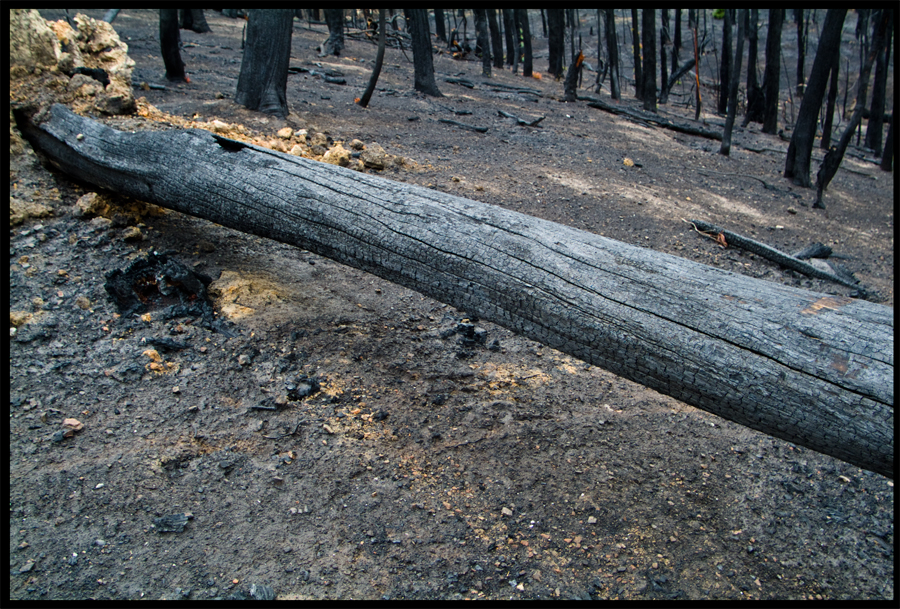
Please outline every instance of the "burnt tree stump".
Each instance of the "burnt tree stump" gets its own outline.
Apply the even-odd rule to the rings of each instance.
[[[34,145],[58,167],[78,180],[243,231],[300,247],[395,282],[699,408],[763,432],[888,476],[894,476],[893,355],[893,309],[879,304],[803,290],[743,276],[497,207],[226,139],[200,129],[121,133],[58,105],[29,119],[19,115],[19,124]]]

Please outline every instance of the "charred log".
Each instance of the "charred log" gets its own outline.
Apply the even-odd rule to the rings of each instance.
[[[746,277],[490,205],[376,177],[247,144],[223,146],[224,139],[200,130],[123,133],[55,106],[31,121],[18,116],[23,133],[57,166],[79,180],[240,230],[300,247],[398,283],[695,406],[772,435],[888,476],[894,476],[893,357],[893,309],[866,301],[830,296]]]

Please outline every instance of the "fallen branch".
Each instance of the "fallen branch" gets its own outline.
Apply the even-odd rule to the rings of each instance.
[[[721,141],[722,137],[721,133],[714,131],[708,130],[685,123],[677,123],[660,117],[651,113],[635,109],[629,109],[622,107],[613,106],[595,98],[586,98],[579,95],[578,100],[589,100],[588,107],[600,109],[618,115],[622,115],[637,121],[679,132]]]
[[[282,153],[199,130],[121,132],[79,116],[59,104],[30,118],[17,111],[17,125],[46,159],[80,181],[242,231],[299,247],[382,277],[692,405],[769,434],[889,476],[894,476],[893,351],[893,309],[864,301],[826,295],[750,278],[487,204]]]
[[[726,240],[727,244],[742,248],[776,263],[784,267],[811,277],[835,282],[858,291],[860,296],[867,299],[874,296],[856,281],[851,281],[835,274],[829,273],[778,250],[759,242],[725,230],[715,225],[697,220],[687,220],[699,231],[721,235]]]
[[[498,114],[506,118],[511,118],[515,120],[519,126],[537,127],[540,122],[546,118],[544,115],[532,121],[527,121],[516,116],[501,110],[498,110]]]
[[[457,84],[471,89],[475,89],[475,84],[467,79],[457,78],[445,78],[445,81],[452,84]]]
[[[483,133],[488,131],[488,127],[481,127],[469,125],[448,119],[439,119],[439,122],[449,124],[463,128],[469,130],[478,132]]]

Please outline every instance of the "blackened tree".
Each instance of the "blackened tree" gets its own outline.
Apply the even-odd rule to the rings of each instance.
[[[824,208],[823,193],[834,176],[842,160],[854,132],[861,122],[865,108],[867,91],[870,74],[877,55],[882,51],[885,44],[886,32],[888,27],[889,11],[883,9],[872,13],[873,28],[872,47],[861,69],[858,81],[857,97],[854,112],[837,145],[830,148],[823,159],[817,174],[817,197],[813,207]],[[809,83],[811,89],[818,59],[818,52],[813,68],[813,73],[810,77]]]
[[[212,31],[206,20],[202,9],[181,9],[181,29],[188,29],[198,33],[206,33]]]
[[[758,83],[757,77],[758,55],[758,8],[751,8],[747,14],[748,18],[746,28],[748,44],[747,95],[747,105],[745,117],[742,126],[746,127],[751,122],[762,123],[764,119],[764,113],[765,103],[763,90]]]
[[[648,111],[657,112],[656,57],[655,9],[642,9],[642,18],[643,68],[644,83],[642,88],[643,92],[643,108]]]
[[[632,26],[632,33],[635,88],[635,96],[638,100],[643,99],[643,78],[641,62],[641,41],[640,37],[641,33],[639,25],[638,8],[631,8]]]
[[[528,77],[532,77],[533,73],[533,60],[530,25],[527,13],[527,9],[516,9],[516,19],[523,43],[523,76]]]
[[[491,77],[491,53],[488,30],[487,21],[486,9],[473,9],[477,39],[477,47],[479,47],[482,55],[483,72],[483,76],[487,77]]]
[[[494,67],[502,70],[503,64],[503,43],[497,18],[496,9],[486,9],[491,40],[493,63]]]
[[[159,20],[161,52],[166,70],[165,76],[169,81],[190,82],[184,71],[185,65],[180,55],[180,37],[178,19],[178,9],[160,9],[160,16]]]
[[[847,9],[832,8],[828,10],[825,17],[814,62],[789,145],[785,163],[784,177],[791,178],[794,184],[807,188],[811,187],[810,176],[810,163],[819,112],[828,82],[831,67],[834,61],[834,54],[839,52],[841,32]]]
[[[514,13],[514,9],[502,9],[503,26],[505,34],[505,39],[507,51],[506,60],[506,65],[513,65],[518,55],[517,42],[518,37],[515,33],[516,31]]]
[[[766,44],[766,64],[763,81],[763,86],[765,102],[762,132],[774,135],[777,131],[777,126],[780,83],[780,65],[781,37],[784,20],[784,9],[778,8],[769,9],[769,20]]]
[[[797,50],[798,54],[797,69],[797,81],[796,90],[798,96],[803,96],[805,88],[804,85],[805,76],[804,72],[805,56],[808,28],[808,23],[804,29],[804,12],[802,8],[794,9],[794,17],[797,30]]]
[[[563,67],[565,48],[564,40],[565,34],[564,9],[547,9],[548,43],[548,48],[549,62],[548,73],[559,79],[563,73]]]
[[[433,97],[443,97],[442,93],[438,89],[435,81],[429,23],[426,9],[404,9],[408,29],[411,35],[414,66],[414,89]]]
[[[605,9],[605,25],[606,29],[608,57],[610,73],[611,97],[616,100],[620,99],[618,50],[613,9]]]
[[[436,34],[438,38],[444,42],[448,42],[444,20],[445,18],[443,9],[434,9],[434,13],[436,29]]]
[[[839,74],[840,54],[836,54],[834,58],[834,62],[831,68],[830,84],[828,94],[822,129],[822,133],[820,147],[825,150],[829,149],[831,145],[831,135],[839,85]]]
[[[724,9],[726,16],[723,27],[722,58],[720,66],[717,112],[724,115],[727,111],[727,102],[731,71],[732,35],[732,27],[735,9]]]
[[[737,43],[730,77],[728,97],[728,109],[721,147],[719,153],[726,156],[730,154],[733,127],[736,115],[738,90],[742,58],[745,22],[747,9],[741,9],[732,14],[736,16],[738,22]],[[726,21],[730,18],[730,14],[726,11]]]
[[[292,26],[294,11],[289,9],[256,9],[248,11],[247,38],[238,79],[235,102],[249,109],[285,117],[289,112],[286,99],[286,88],[291,46]]]
[[[330,55],[340,56],[340,51],[344,48],[343,31],[343,24],[344,18],[343,13],[343,9],[323,9],[325,20],[329,30],[329,37],[319,46],[319,57]]]
[[[887,21],[887,30],[885,34],[885,42],[875,58],[875,71],[872,92],[872,97],[867,126],[865,142],[866,147],[873,149],[877,155],[881,155],[882,148],[885,96],[889,53],[893,21],[891,9],[882,9],[891,11]]]

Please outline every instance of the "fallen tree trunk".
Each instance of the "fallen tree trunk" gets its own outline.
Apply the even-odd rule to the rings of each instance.
[[[679,123],[663,118],[658,115],[638,109],[621,107],[608,104],[600,99],[583,97],[578,98],[589,101],[588,106],[606,111],[613,114],[624,116],[636,121],[645,123],[682,133],[698,136],[721,141],[723,137],[722,133],[698,127],[688,123]]]
[[[29,138],[56,165],[79,180],[236,229],[300,247],[390,280],[717,415],[893,478],[893,309],[881,305],[806,291],[742,276],[493,206],[225,139],[203,130],[121,133],[55,105],[46,115],[19,124]]]

